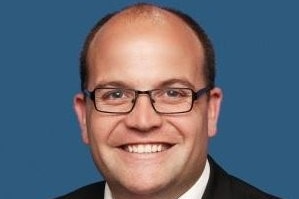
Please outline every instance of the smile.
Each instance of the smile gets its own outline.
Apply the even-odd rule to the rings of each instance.
[[[167,144],[133,144],[131,145],[127,145],[123,147],[124,150],[131,153],[146,154],[161,152],[166,150],[170,148],[171,146]]]

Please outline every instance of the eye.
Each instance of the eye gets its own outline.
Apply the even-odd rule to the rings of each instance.
[[[169,89],[165,91],[165,94],[169,97],[179,97],[180,96],[180,92],[177,91],[179,90],[173,89]]]
[[[119,90],[115,91],[114,91],[110,93],[110,97],[113,98],[122,98],[123,94],[124,95],[123,91]]]
[[[102,93],[101,98],[103,100],[108,100],[123,99],[121,98],[125,97],[125,93],[124,90],[120,89],[107,89],[106,91]]]
[[[167,89],[164,91],[166,96],[172,98],[181,98],[188,97],[188,93],[187,91],[189,90],[183,89],[173,89],[169,88],[171,89]]]

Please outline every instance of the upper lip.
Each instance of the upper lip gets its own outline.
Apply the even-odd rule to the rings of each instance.
[[[176,144],[174,143],[162,141],[139,141],[141,142],[136,141],[134,142],[128,142],[120,144],[118,147],[122,147],[130,145],[146,145],[148,144],[153,145],[157,144],[168,145],[172,146]]]

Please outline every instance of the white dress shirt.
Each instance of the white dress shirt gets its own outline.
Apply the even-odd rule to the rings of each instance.
[[[177,199],[197,199],[202,198],[203,194],[205,190],[209,179],[210,173],[210,166],[208,160],[207,160],[202,174],[193,186],[186,192]],[[106,182],[105,188],[105,192],[104,199],[113,199],[110,189],[107,183]]]

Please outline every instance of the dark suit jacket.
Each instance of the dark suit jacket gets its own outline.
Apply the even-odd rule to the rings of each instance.
[[[210,169],[211,167],[210,173],[210,177],[205,191],[202,199],[278,199],[278,197],[272,196],[258,189],[235,177],[230,175],[226,172],[209,156]],[[74,191],[64,196],[59,197],[56,199],[104,199],[104,194],[105,182],[98,182],[81,188]]]

